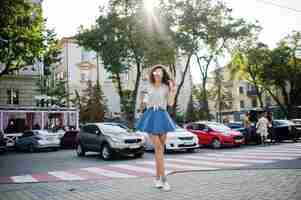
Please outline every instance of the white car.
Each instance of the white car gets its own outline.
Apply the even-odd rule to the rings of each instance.
[[[169,151],[184,150],[193,151],[198,148],[199,148],[198,137],[192,133],[182,128],[178,127],[177,127],[175,131],[167,133],[167,138],[165,147],[165,151]],[[154,150],[154,148],[147,133],[138,131],[138,133],[144,135],[145,141],[145,150]]]
[[[27,131],[22,134],[22,136],[18,137],[18,138],[15,143],[15,146],[17,150],[25,150],[31,152],[33,152],[40,149],[49,148],[56,150],[58,150],[60,146],[60,141],[58,136],[54,133],[49,132],[46,130],[34,130],[30,131]]]

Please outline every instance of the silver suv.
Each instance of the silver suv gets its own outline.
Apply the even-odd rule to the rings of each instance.
[[[108,122],[104,123],[90,123],[83,126],[80,131],[77,138],[77,144],[76,151],[78,156],[84,156],[86,152],[90,151],[95,152],[99,152],[104,160],[108,160],[113,158],[117,154],[131,154],[137,157],[142,157],[144,153],[144,149],[145,141],[143,136],[138,134],[131,131],[125,126],[121,124],[117,123],[111,123]]]

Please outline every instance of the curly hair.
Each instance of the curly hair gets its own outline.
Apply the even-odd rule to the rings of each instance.
[[[160,64],[156,65],[154,65],[151,70],[149,75],[149,79],[150,83],[154,84],[155,83],[155,79],[153,73],[155,70],[160,69],[163,71],[162,83],[168,86],[169,86],[169,82],[171,79],[169,74],[165,68],[165,66]]]

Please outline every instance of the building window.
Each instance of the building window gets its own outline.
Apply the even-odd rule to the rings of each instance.
[[[271,106],[272,102],[272,101],[271,97],[266,97],[266,104],[267,106]]]
[[[86,74],[85,73],[81,73],[81,81],[86,81]]]
[[[244,94],[244,89],[241,85],[239,88],[239,94]]]
[[[257,99],[252,99],[252,107],[257,107]]]
[[[125,73],[124,74],[124,81],[129,81],[129,73],[127,72]]]
[[[245,106],[244,101],[240,101],[240,108],[245,108]]]
[[[7,92],[7,104],[11,104],[15,105],[19,104],[19,90],[13,89],[8,89]]]
[[[229,109],[232,109],[233,107],[233,102],[231,101],[228,103]]]

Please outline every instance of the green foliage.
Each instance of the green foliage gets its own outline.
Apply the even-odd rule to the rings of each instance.
[[[44,20],[42,16],[42,10],[40,5],[38,4],[31,3],[31,1],[19,0],[2,0],[0,3],[0,37],[1,41],[0,56],[0,63],[3,63],[4,65],[0,72],[0,76],[19,69],[27,65],[33,64],[37,59],[41,58],[44,48],[44,43],[43,45],[44,38],[43,33],[45,25],[44,24]]]
[[[282,104],[279,99],[280,98],[276,99],[281,108],[285,108],[287,112],[287,117],[289,118],[293,117],[292,114],[295,106],[299,106],[301,101],[301,86],[299,81],[301,74],[301,60],[300,56],[301,44],[301,32],[294,32],[282,40],[281,40],[276,48],[270,51],[270,62],[264,63],[264,72],[261,76],[270,86],[274,86],[276,89],[280,90],[284,100]],[[274,96],[276,95],[270,94]]]
[[[90,29],[81,28],[77,38],[79,44],[87,49],[94,50],[102,59],[105,69],[112,74],[111,78],[115,84],[121,100],[121,106],[127,116],[126,117],[130,121],[134,119],[134,111],[139,83],[142,70],[150,65],[160,63],[167,64],[174,63],[176,50],[174,47],[171,32],[168,25],[160,11],[161,10],[157,10],[155,15],[151,17],[145,10],[142,1],[132,0],[122,1],[124,0],[110,0],[108,10],[101,9],[100,14],[95,24]],[[122,73],[127,73],[130,71],[136,71],[136,76],[134,82],[134,88],[131,88],[131,96],[128,97],[128,92],[123,87],[121,76]],[[133,104],[130,107],[129,103]]]
[[[175,14],[178,15],[173,19],[176,21],[175,28],[177,29],[176,34],[177,43],[182,51],[186,53],[186,55],[191,56],[193,55],[196,60],[201,72],[203,96],[202,103],[204,103],[204,109],[206,112],[207,118],[209,117],[208,96],[206,88],[208,77],[209,68],[213,66],[214,60],[218,60],[223,55],[226,50],[230,50],[235,44],[244,39],[254,32],[258,28],[256,25],[247,23],[242,19],[236,19],[232,17],[231,9],[227,8],[225,4],[219,1],[206,0],[192,1],[179,1],[169,0],[169,7],[173,9]]]
[[[65,80],[61,80],[56,78],[55,69],[56,65],[60,61],[60,57],[59,56],[61,52],[58,46],[58,40],[54,31],[55,30],[46,30],[46,32],[44,36],[44,48],[42,56],[44,68],[44,73],[38,83],[39,92],[53,99],[55,105],[62,106],[67,106],[67,96],[68,96],[66,88],[67,81]]]
[[[107,109],[106,105],[106,101],[100,85],[98,82],[93,87],[91,81],[88,81],[88,86],[87,88],[82,95],[80,98],[78,94],[77,97],[77,102],[79,103],[80,113],[80,121],[84,123],[89,122],[100,122],[104,120],[104,117]]]

